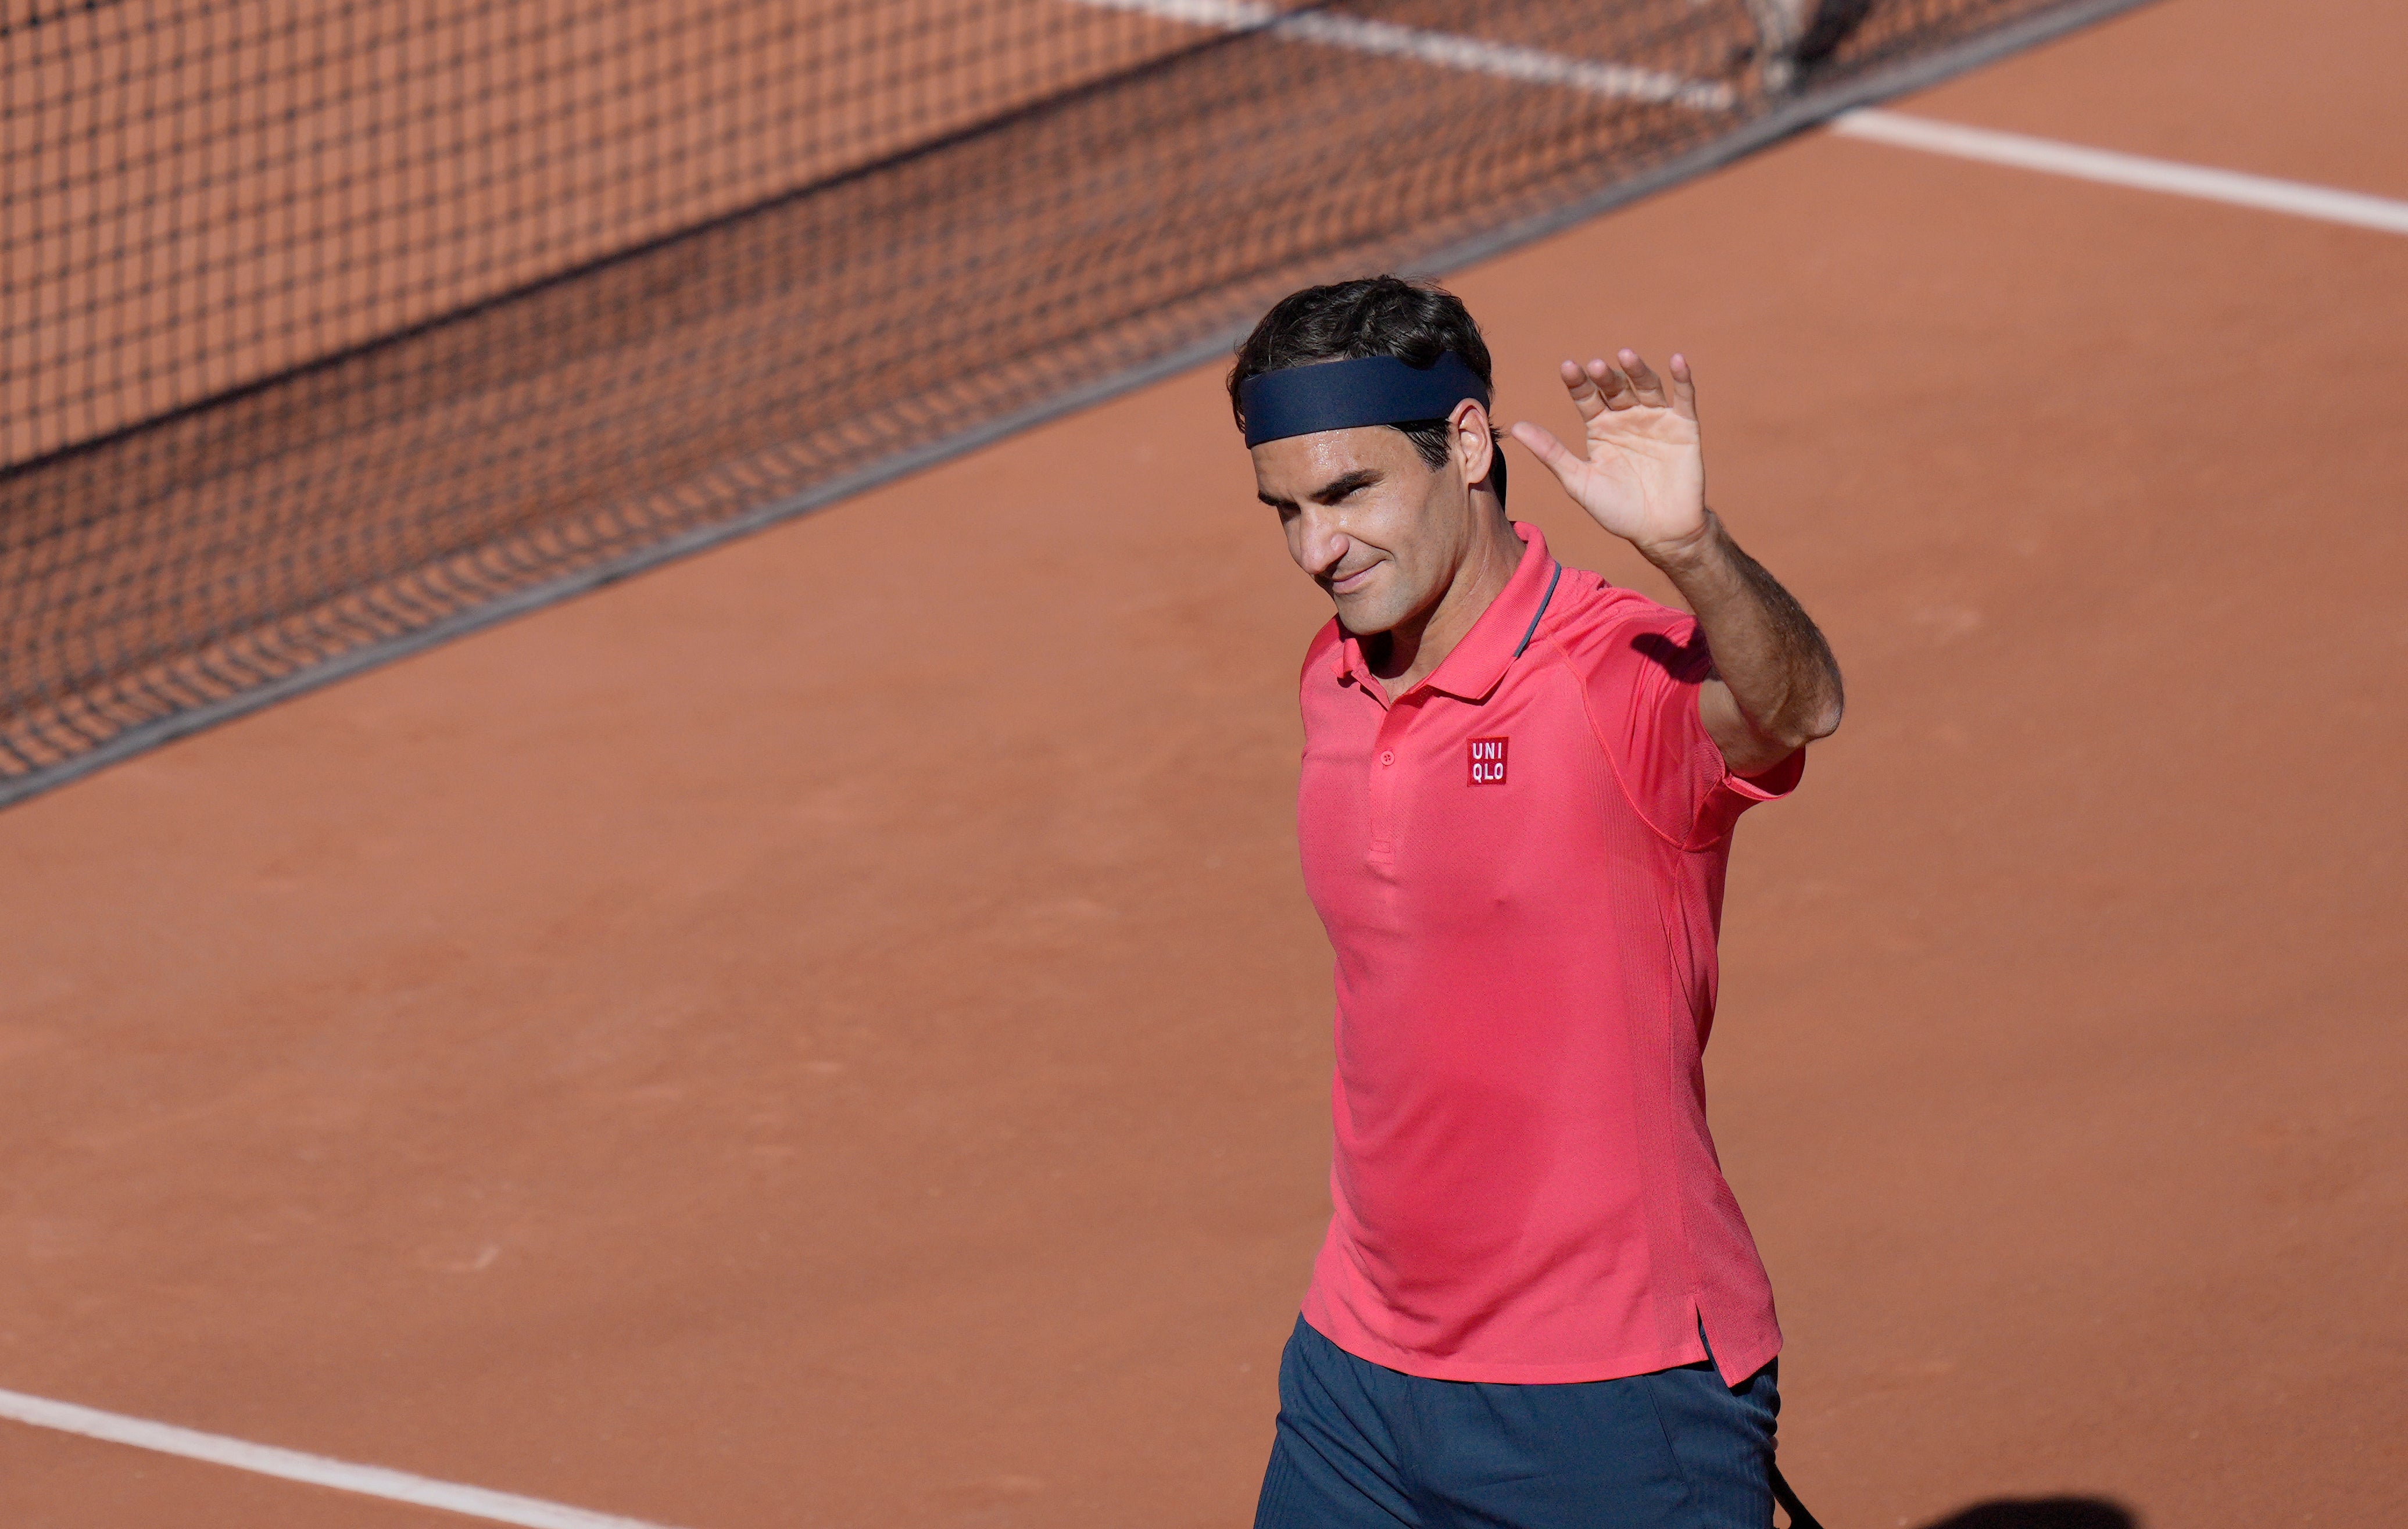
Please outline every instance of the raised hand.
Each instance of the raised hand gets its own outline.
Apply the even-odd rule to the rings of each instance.
[[[1628,540],[1652,560],[1682,557],[1708,534],[1703,468],[1693,379],[1684,355],[1670,356],[1669,387],[1634,350],[1623,349],[1613,363],[1592,359],[1585,367],[1568,360],[1561,364],[1561,378],[1584,424],[1584,453],[1571,450],[1543,427],[1524,421],[1513,425],[1512,435],[1551,468],[1570,495],[1606,530]]]

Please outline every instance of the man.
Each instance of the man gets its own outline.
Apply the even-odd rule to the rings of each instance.
[[[1769,95],[1783,96],[1799,90],[1816,67],[1828,62],[1864,20],[1870,7],[1870,0],[1746,0],[1747,9],[1758,35],[1756,56],[1763,87]]]
[[[1807,743],[1837,728],[1841,678],[1816,627],[1706,508],[1693,379],[1678,354],[1662,379],[1631,351],[1562,370],[1586,436],[1577,452],[1531,423],[1512,430],[1593,518],[1664,570],[1697,614],[1684,615],[1555,562],[1538,530],[1505,515],[1506,468],[1489,417],[1490,356],[1461,302],[1440,290],[1384,277],[1300,291],[1276,305],[1240,349],[1229,386],[1264,501],[1277,510],[1294,560],[1331,595],[1337,616],[1310,645],[1299,679],[1306,734],[1297,820],[1305,881],[1336,950],[1334,1216],[1281,1370],[1281,1409],[1257,1529],[1591,1525],[1765,1529],[1770,1522],[1777,1329],[1767,1279],[1708,1137],[1699,1059],[1714,1010],[1716,930],[1731,828],[1742,809],[1794,789]]]

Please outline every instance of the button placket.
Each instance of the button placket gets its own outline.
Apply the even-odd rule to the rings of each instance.
[[[1369,763],[1370,816],[1369,860],[1388,865],[1394,858],[1396,804],[1404,765],[1400,763],[1403,736],[1419,710],[1419,700],[1404,700],[1391,706],[1380,727]]]

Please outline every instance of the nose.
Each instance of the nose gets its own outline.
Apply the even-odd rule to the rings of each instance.
[[[1334,517],[1313,506],[1296,518],[1292,552],[1299,566],[1316,578],[1326,577],[1340,565],[1351,549],[1352,541]]]

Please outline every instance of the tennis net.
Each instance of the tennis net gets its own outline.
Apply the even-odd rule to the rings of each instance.
[[[1442,269],[1745,150],[1816,116],[2077,23],[2130,0],[1828,0],[1808,68],[1789,83],[1764,45],[1762,0],[1548,0],[1267,5],[1236,0],[0,0],[0,803],[265,701],[818,504],[1106,392],[1207,357],[1271,298],[1301,282],[1383,267]]]

